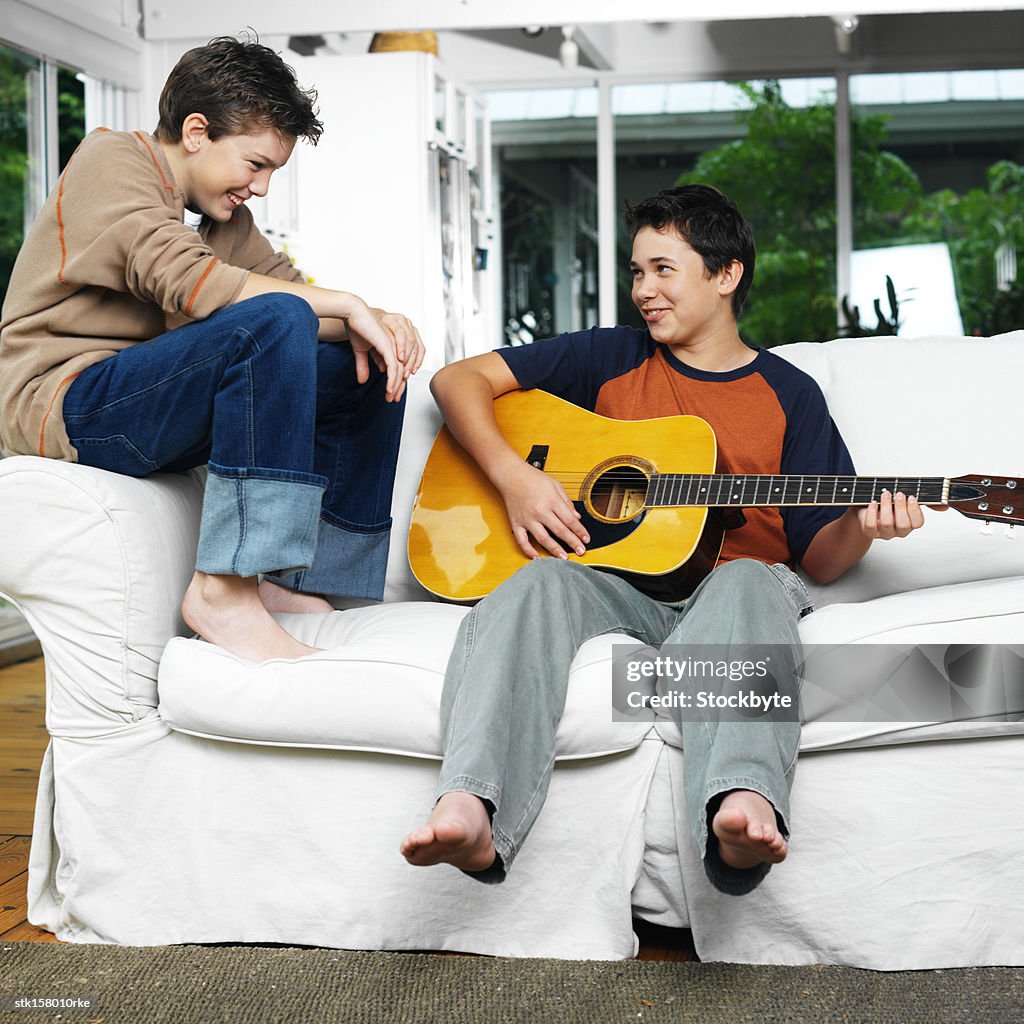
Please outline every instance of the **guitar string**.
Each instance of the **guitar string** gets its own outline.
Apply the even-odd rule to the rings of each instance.
[[[806,474],[710,474],[688,473],[658,474],[651,478],[629,467],[624,467],[621,471],[611,470],[598,476],[597,482],[605,484],[644,485],[647,491],[661,480],[670,479],[665,489],[686,487],[688,492],[694,480],[704,482],[703,490],[718,488],[715,504],[739,504],[772,506],[779,504],[800,504],[800,494],[788,494],[796,481],[802,489],[805,481],[812,481],[806,486],[815,490],[814,499],[808,504],[829,505],[847,505],[868,504],[883,489],[908,491],[926,501],[937,502],[942,496],[946,480],[940,477],[922,477],[901,475],[849,476]],[[579,487],[593,474],[592,470],[586,473],[567,471],[546,474],[564,485]],[[757,492],[768,480],[777,481],[776,490],[782,486],[782,502],[758,501]],[[740,489],[733,501],[723,501],[722,490]],[[841,498],[835,492],[844,482],[851,490],[850,496]],[[832,489],[831,501],[821,501],[821,492]],[[700,506],[699,501],[686,501],[678,504]],[[754,494],[747,497],[746,492],[752,485]]]
[[[612,471],[597,475],[599,481],[649,482],[675,478],[681,480],[701,479],[711,481],[732,480],[736,482],[773,480],[788,481],[805,479],[831,483],[835,481],[849,481],[856,485],[891,481],[914,482],[942,487],[946,478],[932,477],[922,477],[894,474],[880,474],[876,476],[833,476],[808,474],[678,473],[659,474],[652,478],[629,472],[618,473]],[[584,481],[591,476],[591,472],[565,472],[553,473],[544,471],[551,479]]]
[[[621,472],[611,471],[597,475],[595,482],[654,483],[664,480],[675,482],[687,482],[698,480],[714,483],[730,481],[738,485],[775,480],[785,484],[801,480],[818,481],[822,486],[845,482],[852,486],[862,488],[889,483],[916,483],[920,486],[942,487],[946,482],[945,478],[912,476],[904,474],[880,474],[876,476],[858,476],[803,474],[688,473],[666,473],[648,477],[643,474],[626,470]],[[548,476],[561,482],[582,482],[593,475],[592,471],[560,471],[556,473],[544,471]]]

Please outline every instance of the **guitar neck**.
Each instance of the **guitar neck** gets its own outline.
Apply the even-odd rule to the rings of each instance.
[[[711,507],[864,506],[879,498],[883,490],[917,497],[921,504],[947,504],[950,480],[936,477],[877,477],[790,475],[694,474],[659,474],[651,478],[645,504],[649,507],[701,506]]]

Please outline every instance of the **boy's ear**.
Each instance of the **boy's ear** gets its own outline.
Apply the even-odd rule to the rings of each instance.
[[[731,296],[735,291],[739,284],[744,272],[744,266],[739,260],[734,260],[719,273],[719,294],[723,296]]]
[[[188,153],[197,153],[208,138],[208,132],[209,122],[203,114],[196,112],[188,115],[183,122],[181,140],[183,146]]]

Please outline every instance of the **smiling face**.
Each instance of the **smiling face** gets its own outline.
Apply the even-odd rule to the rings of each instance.
[[[252,196],[262,196],[267,193],[272,173],[288,161],[296,140],[270,128],[253,134],[228,134],[211,141],[206,130],[205,119],[200,115],[191,115],[186,121],[181,143],[185,156],[175,168],[176,176],[185,193],[187,206],[217,221],[226,222],[241,205]]]
[[[731,296],[742,273],[742,265],[735,261],[717,275],[709,276],[701,256],[671,226],[660,230],[648,226],[640,229],[634,238],[632,259],[630,265],[633,276],[632,299],[643,317],[654,340],[670,346],[696,344],[726,335],[735,338],[736,324],[732,309]]]

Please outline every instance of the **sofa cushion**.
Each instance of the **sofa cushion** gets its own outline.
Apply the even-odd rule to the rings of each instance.
[[[160,714],[166,724],[179,731],[228,741],[395,753],[440,759],[442,751],[439,702],[444,673],[458,627],[467,609],[451,605],[418,602],[383,605],[319,615],[280,615],[278,619],[299,640],[326,650],[295,661],[272,660],[256,666],[200,640],[172,639],[166,647],[159,674]],[[558,759],[591,757],[635,748],[650,730],[648,722],[612,722],[610,666],[612,637],[597,637],[581,647],[573,664],[566,707],[555,738]]]
[[[803,725],[800,748],[804,752],[1024,733],[1024,578],[1014,578],[956,585],[884,597],[859,604],[833,604],[802,619],[800,627],[805,659],[801,689]],[[670,745],[683,746],[676,724],[659,716],[656,730]]]
[[[303,642],[329,649],[298,661],[250,664],[199,640],[172,639],[160,667],[160,714],[173,729],[214,738],[247,742],[382,751],[429,757],[441,756],[439,696],[449,653],[465,609],[450,605],[417,603],[379,606],[330,614],[278,616],[282,624]],[[1002,667],[1000,650],[1015,651],[1024,632],[1024,578],[938,588],[851,605],[833,605],[803,619],[801,627],[806,659],[803,693],[805,721],[801,742],[802,752],[1024,732],[1024,713],[1010,667]],[[635,747],[650,729],[645,715],[633,721],[612,721],[611,691],[612,661],[617,644],[636,644],[626,636],[608,635],[584,643],[573,664],[566,709],[557,734],[556,748],[559,759],[592,756]],[[912,704],[899,705],[879,688],[894,664],[914,674],[909,683],[939,690],[934,700],[949,703],[941,715],[919,722]],[[978,656],[968,660],[970,678],[952,675],[946,664],[966,648],[978,648]],[[655,727],[664,740],[681,749],[682,739],[676,725],[660,712]],[[1007,712],[979,715],[1000,693],[1012,703]],[[892,677],[907,686],[907,674]],[[919,706],[934,710],[934,701]]]

